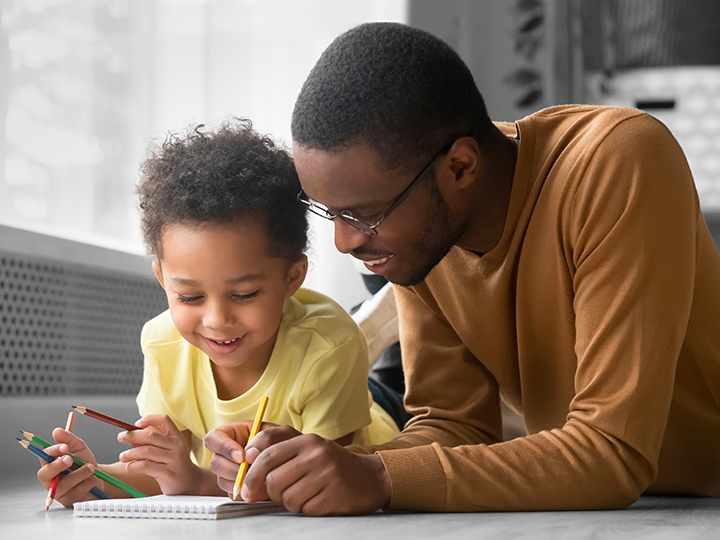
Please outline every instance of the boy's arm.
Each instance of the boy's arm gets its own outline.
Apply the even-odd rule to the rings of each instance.
[[[107,473],[141,491],[149,496],[162,494],[162,491],[157,481],[152,477],[145,474],[128,472],[126,468],[127,463],[119,462],[100,465],[98,467]],[[217,484],[217,479],[210,469],[206,468],[200,468],[201,476],[201,481],[198,491],[193,493],[195,495],[218,496],[224,496],[227,494],[219,488]],[[112,498],[127,498],[132,497],[128,493],[121,489],[105,483],[103,490]]]
[[[133,446],[120,454],[120,464],[125,467],[122,475],[151,489],[152,483],[147,478],[158,484],[158,488],[154,488],[154,494],[162,493],[166,495],[217,495],[222,493],[217,487],[214,475],[207,469],[201,468],[192,461],[189,450],[191,434],[188,430],[179,431],[167,415],[156,414],[143,416],[136,424],[141,429],[119,433],[118,440]]]
[[[149,496],[157,495],[161,494],[161,490],[155,479],[144,474],[132,473],[128,472],[125,463],[119,461],[111,464],[99,464],[98,468],[121,481],[135,488]],[[120,488],[105,482],[102,490],[112,498],[129,498],[133,496]]]
[[[342,446],[347,446],[351,444],[354,438],[355,432],[351,432],[351,433],[336,439],[333,441]]]

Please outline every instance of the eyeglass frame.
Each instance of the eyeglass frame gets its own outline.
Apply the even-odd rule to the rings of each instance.
[[[442,147],[440,151],[436,153],[410,183],[397,197],[389,207],[373,225],[369,224],[346,211],[342,211],[337,214],[331,212],[328,208],[313,200],[301,189],[296,198],[312,213],[330,221],[333,221],[338,218],[360,231],[370,236],[375,236],[378,234],[376,229],[408,196],[412,190],[427,174],[432,168],[436,161],[450,150],[457,139],[453,139],[451,142]]]

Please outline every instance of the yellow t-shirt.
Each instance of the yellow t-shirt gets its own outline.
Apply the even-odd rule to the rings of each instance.
[[[140,338],[145,358],[143,383],[137,398],[140,414],[167,414],[181,431],[188,430],[192,433],[191,450],[193,460],[202,467],[209,467],[212,454],[204,448],[203,440],[208,431],[217,426],[237,421],[254,419],[261,395],[270,397],[264,421],[289,425],[304,433],[314,433],[328,439],[336,439],[355,431],[353,443],[362,445],[381,444],[392,439],[399,431],[389,414],[374,402],[368,390],[367,350],[363,336],[352,318],[335,302],[322,294],[302,288],[293,297],[286,299],[281,323],[274,349],[265,372],[254,386],[244,394],[232,400],[218,399],[209,357],[183,339],[174,326],[168,310],[145,324]]]

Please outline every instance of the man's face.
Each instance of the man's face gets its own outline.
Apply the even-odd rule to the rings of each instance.
[[[459,236],[460,226],[437,186],[434,178],[435,170],[428,173],[413,189],[406,198],[376,229],[377,235],[371,236],[361,232],[339,218],[334,219],[336,248],[341,252],[350,254],[363,262],[368,269],[399,285],[408,286],[421,282],[435,265],[446,255]],[[357,145],[331,152],[305,148],[294,144],[294,160],[304,191],[309,198],[325,206],[333,213],[349,212],[355,217],[369,223],[376,222],[422,169],[423,163],[412,169],[402,167],[389,171],[381,166],[375,151],[367,145]],[[440,169],[448,157],[443,155],[435,162],[434,169]]]

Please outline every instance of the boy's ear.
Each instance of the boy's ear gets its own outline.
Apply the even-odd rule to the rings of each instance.
[[[290,265],[287,275],[287,284],[285,296],[288,297],[292,296],[300,287],[304,281],[308,270],[308,261],[307,256],[303,255],[302,259]]]
[[[163,288],[164,290],[164,280],[162,271],[162,267],[158,261],[154,261],[152,264],[152,267],[156,278],[160,284]]]

